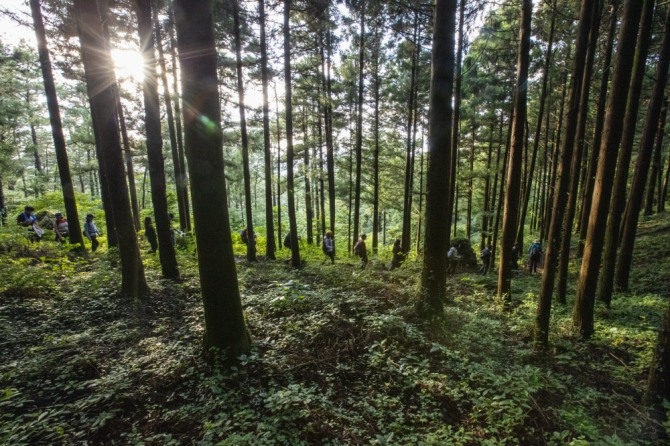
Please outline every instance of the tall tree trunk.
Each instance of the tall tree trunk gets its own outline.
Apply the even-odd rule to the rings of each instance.
[[[279,108],[279,103],[275,87],[274,91],[275,95],[276,117],[277,148],[277,155],[276,159],[277,169],[277,176],[276,174],[277,182],[276,192],[277,206],[277,232],[279,249],[282,249],[283,245],[283,231],[282,222],[281,199],[281,130]]]
[[[515,89],[515,106],[512,130],[511,146],[509,158],[503,219],[502,238],[498,278],[498,296],[504,298],[506,302],[511,301],[511,255],[513,246],[515,242],[519,210],[519,199],[525,124],[527,113],[527,94],[532,6],[532,0],[523,0],[522,5],[517,68],[517,79]]]
[[[442,247],[445,251],[449,249],[450,239],[450,231],[453,223],[453,234],[455,239],[457,233],[458,199],[457,177],[458,167],[458,157],[460,125],[461,95],[462,97],[462,62],[465,45],[464,37],[465,17],[465,12],[466,0],[459,1],[458,35],[458,42],[456,52],[454,88],[453,94],[454,98],[453,122],[452,127],[452,145],[451,152],[450,169],[448,173],[450,185],[450,194],[447,198],[447,206],[449,210],[445,224],[445,229],[447,233],[446,244]]]
[[[204,305],[205,327],[203,346],[205,355],[223,354],[231,360],[250,350],[250,341],[243,315],[230,229],[222,146],[221,117],[217,77],[217,59],[213,29],[211,0],[175,0],[175,11],[184,106],[185,142],[190,176],[201,290]],[[202,132],[202,123],[206,123],[210,131]]]
[[[287,186],[288,208],[290,232],[291,248],[292,250],[291,263],[294,268],[300,267],[300,257],[294,195],[294,159],[293,136],[293,117],[291,71],[291,52],[290,29],[290,10],[291,0],[284,0],[284,18],[283,29],[284,51],[285,97],[286,124],[287,158]]]
[[[662,47],[655,78],[656,79],[653,89],[645,121],[645,125],[636,162],[632,184],[627,203],[619,256],[616,264],[615,275],[615,282],[620,289],[628,290],[631,265],[636,233],[650,161],[653,149],[653,144],[656,133],[664,97],[664,93],[667,83],[668,70],[670,63],[670,7],[666,14]]]
[[[374,70],[374,142],[373,165],[373,221],[372,250],[376,255],[378,251],[379,217],[379,167],[380,145],[380,102],[381,80],[379,71],[381,43],[379,35],[379,26],[375,26],[375,34],[376,52]]]
[[[406,154],[405,167],[404,190],[403,217],[401,244],[403,252],[408,252],[410,248],[411,230],[411,215],[413,167],[412,152],[412,138],[413,118],[415,113],[416,99],[415,93],[417,80],[418,60],[418,12],[415,11],[414,28],[414,32],[412,42],[413,47],[412,58],[412,64],[410,86],[408,101],[406,140]]]
[[[585,57],[583,74],[584,78],[581,87],[577,126],[574,145],[574,152],[571,163],[565,213],[562,225],[558,263],[558,284],[557,288],[558,300],[561,304],[566,304],[568,267],[570,259],[572,231],[577,199],[581,167],[583,159],[585,130],[588,116],[591,81],[593,64],[598,43],[601,7],[602,1],[595,1],[593,5],[593,22],[589,32],[587,53]]]
[[[652,21],[654,13],[655,0],[646,0],[644,3],[633,67],[633,72],[628,95],[626,114],[621,145],[619,151],[610,206],[610,213],[607,223],[602,271],[600,275],[596,298],[609,308],[614,288],[614,278],[621,218],[626,202],[626,190],[634,141],[637,125],[637,119],[644,75],[651,38]]]
[[[335,215],[336,209],[334,159],[333,129],[332,108],[332,92],[331,69],[331,56],[332,50],[331,31],[329,27],[326,34],[326,41],[327,55],[325,65],[325,90],[326,94],[325,121],[327,153],[326,155],[329,191],[329,209],[330,229],[335,234],[336,230],[335,225]],[[334,244],[334,252],[336,252],[336,248]]]
[[[140,221],[138,200],[137,199],[137,190],[135,180],[134,168],[128,135],[119,90],[117,84],[114,84],[116,107],[122,140],[124,158],[126,167],[126,173],[128,181],[128,185],[133,221],[136,231],[141,228]]]
[[[659,128],[658,137],[657,137],[649,175],[649,179],[646,194],[646,202],[644,211],[644,215],[648,216],[652,215],[655,201],[655,192],[660,189],[660,185],[659,181],[661,176],[661,154],[663,147],[663,137],[662,126],[664,123],[659,122]]]
[[[266,33],[265,27],[266,25],[264,0],[259,0],[260,43],[261,61],[261,71],[263,102],[262,108],[263,114],[263,136],[264,158],[265,188],[266,226],[266,258],[270,260],[275,260],[276,242],[274,236],[274,225],[272,199],[272,161],[270,131],[268,90],[269,78]]]
[[[603,69],[602,73],[594,128],[593,141],[591,145],[591,153],[589,158],[586,179],[582,192],[580,219],[579,226],[580,230],[576,257],[583,258],[584,247],[593,195],[600,145],[601,145],[607,100],[614,41],[615,39],[618,14],[619,0],[613,0],[610,15],[610,20],[607,40],[607,44],[602,65]]]
[[[188,190],[188,178],[186,165],[185,152],[183,140],[183,132],[181,118],[181,112],[180,99],[179,95],[175,95],[174,100],[175,121],[177,140],[177,145],[179,153],[179,158],[181,177],[177,182],[177,186],[184,189],[182,196],[184,201],[183,206],[185,211],[186,229],[182,228],[182,230],[191,231],[190,204]],[[173,91],[178,92],[178,84],[176,52],[177,46],[174,34],[174,27],[170,25],[171,56],[173,71]],[[170,8],[169,15],[172,20],[174,13],[173,3],[171,2],[169,8]]]
[[[555,273],[555,265],[558,258],[562,227],[564,219],[568,188],[571,175],[571,168],[575,166],[573,152],[576,138],[580,108],[580,96],[583,90],[585,67],[590,33],[594,32],[595,24],[593,20],[596,4],[587,0],[582,0],[573,71],[570,88],[565,125],[564,138],[562,142],[560,163],[558,167],[556,184],[554,192],[554,201],[546,248],[540,295],[537,312],[535,327],[535,340],[536,348],[546,348],[548,344],[548,336],[552,296]]]
[[[452,131],[453,119],[452,98],[454,79],[454,64],[456,2],[451,0],[436,0],[434,14],[431,85],[429,100],[430,105],[426,189],[426,229],[424,247],[424,261],[421,279],[421,292],[417,307],[417,312],[425,317],[441,315],[446,297],[446,286],[447,250],[443,248],[448,244],[449,232],[443,226],[449,212],[447,198],[450,194],[450,184],[449,177],[443,173],[450,171],[451,153],[453,146]]]
[[[556,9],[556,0],[553,0],[550,27],[544,63],[537,122],[533,142],[533,150],[527,177],[523,190],[521,208],[518,231],[516,238],[519,247],[524,247],[524,238],[526,215],[527,215],[531,189],[534,178],[536,161],[538,152],[541,132],[547,95],[547,87],[550,74],[551,63],[552,59],[556,16],[558,12]]]
[[[305,187],[305,214],[306,220],[307,242],[310,245],[314,243],[313,230],[313,222],[314,218],[312,194],[312,187],[311,180],[312,174],[311,169],[310,150],[311,144],[310,135],[307,123],[307,112],[306,108],[303,108],[303,137],[305,143],[303,149],[303,157],[304,163],[303,167]]]
[[[249,235],[247,243],[247,260],[251,262],[257,262],[256,251],[256,238],[253,219],[250,166],[249,168],[249,147],[247,129],[245,106],[244,89],[244,82],[242,68],[242,58],[241,54],[242,48],[240,30],[240,21],[239,4],[238,0],[231,0],[231,5],[233,14],[234,30],[234,36],[236,59],[237,88],[238,96],[238,107],[240,118],[240,127],[242,151],[242,162],[244,183],[245,201],[245,215],[246,225]]]
[[[573,309],[573,325],[583,338],[589,338],[593,333],[594,302],[605,234],[602,229],[606,224],[609,211],[614,172],[616,167],[619,144],[621,139],[626,109],[627,93],[630,81],[635,48],[631,45],[620,45],[617,52],[617,58],[613,78],[611,92],[608,99],[606,120],[603,131],[603,140],[600,147],[593,201],[589,219],[586,241],[575,302]],[[635,42],[638,33],[642,4],[639,0],[625,0],[623,18],[618,42]]]
[[[360,17],[359,63],[357,108],[356,121],[356,141],[355,145],[356,165],[354,203],[353,238],[357,240],[358,234],[362,232],[360,226],[361,189],[362,161],[362,144],[363,108],[365,73],[365,13],[365,7],[367,2],[361,2]]]
[[[471,240],[472,226],[472,209],[473,191],[474,165],[475,155],[476,133],[476,126],[473,126],[472,133],[472,142],[470,151],[469,156],[469,174],[468,183],[467,198],[466,221],[466,238]]]
[[[660,192],[659,203],[659,212],[665,212],[665,205],[670,177],[670,154],[667,159],[667,165],[663,182]],[[667,103],[667,96],[665,99],[666,102],[662,112],[660,123],[659,133],[658,140],[658,145],[664,138],[665,132],[664,130],[667,119],[667,114],[668,110]]]
[[[166,63],[162,43],[161,27],[159,21],[156,3],[152,3],[153,17],[153,21],[156,43],[155,45],[158,51],[158,61],[160,65],[160,73],[165,103],[171,152],[176,186],[175,190],[176,192],[180,229],[185,232],[187,226],[186,221],[189,217],[186,207],[188,200],[183,196],[187,193],[187,184],[181,184],[181,180],[184,176],[179,156],[179,149],[175,125],[175,118],[173,110],[173,103],[168,80]]]
[[[48,48],[42,13],[39,0],[31,0],[30,3],[34,27],[38,44],[38,51],[48,108],[56,157],[63,196],[65,210],[68,219],[70,244],[80,244],[82,252],[85,251],[75,196],[74,186],[71,176],[68,157],[61,118],[60,111]],[[0,183],[0,215],[4,216],[4,199]],[[36,158],[36,165],[40,159]]]
[[[97,2],[74,0],[75,11],[88,92],[97,145],[102,156],[109,189],[109,201],[112,208],[105,208],[108,213],[113,208],[113,221],[117,236],[121,263],[122,282],[121,287],[123,294],[136,298],[143,298],[148,291],[136,236],[134,229],[123,164],[116,111],[116,107],[110,105],[116,103],[115,81],[112,76],[111,57],[102,29],[102,24]]]
[[[144,65],[143,70],[144,77],[142,85],[145,109],[145,124],[147,152],[151,187],[151,191],[159,250],[159,255],[163,277],[169,279],[179,279],[179,271],[177,263],[168,213],[168,206],[166,194],[166,183],[162,150],[163,144],[161,132],[160,107],[156,69],[155,46],[152,24],[152,13],[151,0],[135,0],[139,36]]]

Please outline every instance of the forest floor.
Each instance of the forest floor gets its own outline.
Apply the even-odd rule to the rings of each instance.
[[[142,311],[118,294],[117,266],[110,255],[101,252],[88,261],[78,260],[56,245],[11,247],[16,240],[0,231],[0,432],[1,445],[416,445],[661,445],[659,434],[670,430],[656,422],[641,403],[650,359],[670,291],[670,219],[662,215],[641,223],[630,292],[613,295],[612,309],[596,304],[596,335],[586,343],[571,332],[571,305],[553,304],[549,353],[533,353],[532,334],[540,277],[519,269],[513,281],[513,308],[504,312],[495,297],[496,276],[467,271],[449,277],[444,318],[431,325],[415,317],[414,306],[421,264],[412,260],[393,272],[386,271],[381,260],[372,262],[365,271],[358,270],[353,258],[338,259],[336,265],[322,264],[318,247],[307,253],[306,267],[296,271],[282,261],[237,264],[245,314],[254,349],[236,365],[209,365],[200,358],[203,317],[193,250],[179,252],[183,281],[177,284],[160,279],[156,255],[144,256],[152,293]],[[569,303],[574,295],[577,261],[571,267]]]

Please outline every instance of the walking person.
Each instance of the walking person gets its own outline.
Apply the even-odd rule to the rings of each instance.
[[[18,225],[27,228],[28,232],[28,237],[31,241],[35,241],[39,242],[44,234],[44,230],[40,226],[34,212],[34,207],[30,206],[25,206],[23,212],[18,215],[16,220]]]
[[[327,257],[327,259],[322,263],[324,263],[329,259],[331,260],[331,264],[334,264],[334,255],[335,257],[334,242],[333,235],[332,231],[328,230],[323,238],[322,245],[322,250]]]
[[[83,226],[83,235],[90,240],[92,244],[91,249],[92,252],[95,252],[99,245],[97,238],[101,234],[94,222],[94,216],[90,213],[86,215],[86,220]]]
[[[540,240],[536,240],[536,241],[532,243],[529,249],[529,273],[533,273],[537,272],[537,267],[541,259],[542,254],[543,254]]]
[[[489,245],[484,248],[481,253],[480,257],[482,261],[482,265],[479,271],[481,274],[486,275],[488,271],[490,266],[491,256],[492,255],[491,250],[491,246]]]
[[[355,255],[361,258],[361,262],[360,269],[365,269],[368,263],[367,247],[365,241],[367,237],[364,233],[359,236],[359,238],[355,245],[353,250]]]
[[[447,254],[448,261],[447,270],[447,274],[452,274],[456,273],[459,255],[456,245],[452,244]]]
[[[392,270],[400,266],[404,262],[406,255],[402,252],[401,243],[401,239],[395,239],[392,251],[393,256],[392,259],[389,270]]]

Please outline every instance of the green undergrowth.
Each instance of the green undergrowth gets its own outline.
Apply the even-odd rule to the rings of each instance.
[[[543,355],[532,353],[532,332],[540,277],[520,270],[515,273],[512,307],[505,312],[495,297],[496,276],[462,272],[450,277],[444,317],[428,325],[413,313],[420,266],[412,260],[394,272],[385,271],[386,252],[361,272],[354,258],[341,257],[335,265],[323,264],[318,248],[306,249],[306,267],[294,271],[284,260],[289,256],[284,249],[276,262],[237,263],[244,310],[254,349],[234,366],[207,365],[200,356],[203,318],[193,249],[178,250],[183,282],[162,281],[157,256],[144,255],[152,293],[142,310],[117,294],[119,280],[111,252],[80,261],[65,249],[45,243],[40,247],[23,244],[25,251],[5,250],[0,259],[4,279],[0,286],[0,444],[13,445],[191,445],[660,445],[660,427],[640,404],[653,346],[666,304],[668,259],[652,259],[651,245],[670,249],[668,222],[657,218],[643,223],[632,281],[634,291],[615,295],[610,309],[596,306],[596,336],[587,343],[573,335],[570,322],[574,280],[566,305],[555,304],[552,310],[551,350]],[[578,263],[571,265],[571,279],[575,277]]]

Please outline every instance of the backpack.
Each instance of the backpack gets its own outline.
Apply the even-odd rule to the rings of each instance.
[[[489,259],[491,257],[491,253],[489,249],[487,248],[486,248],[482,251],[481,256],[481,258],[485,260],[485,259]]]
[[[541,254],[541,249],[539,245],[537,244],[533,244],[533,245],[531,248],[531,257],[536,258],[538,258]]]
[[[323,252],[326,253],[328,252],[326,241],[326,237],[324,236],[322,240],[322,242],[321,247]]]
[[[290,233],[288,233],[285,237],[283,241],[283,243],[284,247],[289,248],[291,248],[291,242]]]
[[[362,241],[361,243],[360,239],[354,246],[353,251],[356,256],[362,257],[363,253]]]
[[[248,234],[246,229],[242,231],[241,230],[240,235],[241,239],[244,244],[247,244],[248,242]]]

